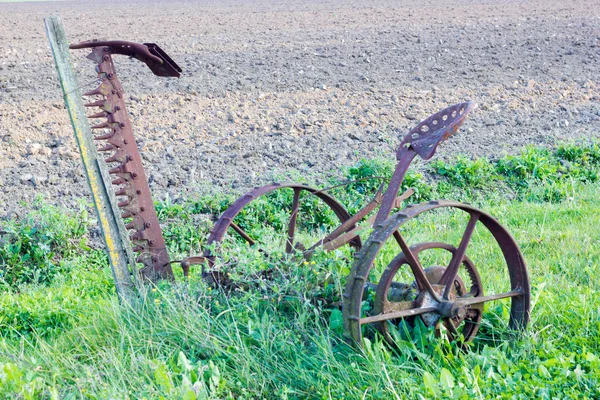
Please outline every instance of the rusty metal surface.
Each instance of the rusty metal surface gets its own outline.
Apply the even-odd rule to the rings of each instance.
[[[405,175],[413,160],[418,155],[425,158],[431,157],[440,143],[455,133],[468,114],[476,106],[471,102],[465,102],[447,108],[435,114],[423,121],[410,131],[403,140],[397,153],[398,163],[388,185],[387,190],[383,193],[379,190],[374,199],[353,216],[341,214],[348,214],[339,203],[329,196],[323,199],[337,214],[342,224],[324,238],[307,249],[303,254],[309,258],[316,247],[324,246],[325,250],[332,250],[352,241],[359,240],[358,233],[362,230],[356,225],[371,212],[379,208],[375,217],[368,220],[369,225],[374,222],[374,227],[382,224],[389,216],[393,208],[397,207],[402,199],[397,194]],[[217,222],[208,240],[208,245],[222,240],[226,232],[230,227],[250,244],[254,244],[256,240],[251,238],[239,227],[232,222],[235,216],[245,207],[257,198],[281,187],[291,187],[294,191],[294,197],[291,214],[287,230],[286,253],[292,253],[298,248],[294,243],[295,229],[299,203],[300,187],[288,184],[282,185],[274,184],[255,189],[241,197],[229,207]],[[435,301],[440,301],[440,295],[433,290],[423,274],[417,260],[413,257],[399,233],[394,233],[396,240],[408,252],[407,257],[411,260],[419,287],[427,290]],[[214,264],[214,255],[206,253],[210,269]],[[320,196],[324,192],[310,189],[314,195]],[[448,274],[455,270],[454,265]]]
[[[417,155],[413,151],[407,150],[404,156],[399,160],[397,165],[386,190],[384,193],[380,208],[377,213],[374,224],[377,225],[381,223],[388,218],[393,208],[397,195],[407,171],[414,158]]]
[[[401,143],[397,153],[397,159],[400,160],[405,156],[404,149],[412,149],[421,157],[426,160],[430,159],[434,154],[439,144],[447,139],[455,133],[465,120],[467,115],[477,106],[474,102],[470,101],[451,106],[436,113],[421,122],[406,135]]]
[[[275,183],[256,188],[243,195],[230,205],[215,224],[207,241],[207,245],[217,242],[222,240],[231,224],[233,220],[243,208],[256,199],[273,191],[289,188],[295,191],[305,191],[321,199],[336,215],[341,222],[347,221],[351,217],[348,212],[337,200],[327,193],[305,185],[294,183]],[[294,214],[289,221],[295,226],[296,217]]]
[[[126,227],[130,232],[130,239],[134,245],[133,250],[138,256],[136,261],[144,264],[139,273],[145,278],[154,281],[158,279],[172,279],[173,275],[167,251],[155,210],[147,180],[128,116],[124,99],[124,92],[115,70],[112,59],[112,53],[132,55],[148,63],[157,63],[156,58],[146,58],[140,47],[128,48],[127,53],[121,48],[104,44],[116,42],[84,42],[84,44],[74,45],[70,48],[92,47],[92,53],[87,57],[96,62],[98,75],[101,82],[97,88],[83,95],[96,99],[86,104],[87,107],[100,109],[88,117],[97,121],[91,128],[99,133],[93,138],[104,144],[97,150],[107,154],[106,162],[111,167],[108,171],[114,178],[115,195],[121,198],[118,205],[122,212],[122,217],[126,222]]]
[[[343,315],[345,332],[356,344],[361,345],[363,325],[374,324],[388,342],[394,343],[387,324],[391,321],[422,319],[428,326],[445,326],[451,340],[461,333],[467,341],[472,339],[479,326],[485,302],[511,298],[510,328],[524,328],[529,320],[530,288],[526,267],[519,248],[508,232],[491,216],[469,205],[447,201],[431,202],[407,208],[390,217],[391,210],[399,205],[405,196],[398,197],[398,192],[408,168],[417,155],[425,159],[431,158],[440,143],[453,135],[476,105],[470,101],[446,108],[421,122],[405,136],[396,154],[398,162],[385,193],[380,189],[374,199],[353,216],[334,198],[325,191],[294,183],[276,183],[256,188],[237,199],[216,222],[207,241],[207,249],[202,256],[194,256],[178,261],[187,277],[191,265],[202,264],[202,277],[210,283],[225,287],[237,285],[225,273],[214,268],[216,255],[211,252],[224,238],[228,232],[235,232],[251,246],[259,245],[261,239],[253,237],[233,221],[244,208],[260,197],[278,190],[291,189],[294,193],[288,222],[284,234],[286,254],[297,253],[308,258],[317,245],[331,250],[348,243],[358,250],[343,296]],[[178,77],[182,69],[155,44],[139,44],[122,41],[90,41],[72,45],[71,49],[92,48],[92,52],[88,57],[97,63],[97,70],[101,85],[85,95],[97,98],[85,106],[100,108],[90,118],[104,120],[91,127],[101,132],[94,139],[107,142],[99,151],[110,153],[105,161],[113,166],[108,172],[116,177],[112,182],[117,188],[115,194],[124,198],[117,204],[123,212],[139,262],[145,264],[140,273],[149,280],[173,279],[173,272],[135,140],[127,114],[121,84],[117,78],[112,59],[113,54],[129,55],[145,63],[156,75]],[[409,247],[398,230],[405,222],[421,214],[439,208],[453,208],[469,213],[470,219],[458,247],[439,242],[425,243]],[[479,273],[466,253],[476,224],[482,224],[491,233],[504,256],[510,279],[510,291],[485,296]],[[305,245],[296,241],[302,191],[317,197],[338,217],[340,225],[307,250]],[[386,242],[393,237],[403,251],[389,264],[377,285],[367,282],[374,261]],[[448,266],[434,265],[423,268],[418,254],[429,249],[442,249],[453,254]],[[373,315],[361,316],[361,307],[366,287],[376,289]],[[374,221],[374,230],[363,248],[358,232],[362,229],[356,225],[378,208],[378,212],[366,220],[369,224]],[[394,282],[394,278],[399,269],[407,264],[414,277],[413,283]],[[271,270],[259,272],[261,279],[271,279]],[[467,271],[468,283],[457,274],[461,268]],[[267,249],[258,249],[268,257]]]
[[[109,54],[120,54],[135,58],[145,63],[155,75],[163,77],[179,77],[182,70],[159,46],[153,43],[146,43],[142,44],[125,41],[108,41],[92,40],[70,45],[70,49],[78,49],[104,47],[103,51]]]
[[[388,218],[393,207],[393,203],[407,171],[414,158],[418,155],[426,160],[432,157],[436,150],[438,145],[455,133],[465,120],[467,115],[476,107],[475,103],[469,101],[451,106],[436,113],[421,122],[404,137],[397,151],[396,156],[398,162],[387,189],[383,197],[382,203],[375,220],[375,225],[379,224]]]
[[[468,204],[446,201],[432,201],[407,208],[393,215],[382,224],[378,226],[358,253],[349,276],[343,297],[343,315],[345,331],[351,340],[360,346],[362,342],[362,325],[401,318],[407,318],[434,312],[445,318],[468,317],[471,310],[479,308],[486,302],[508,298],[512,299],[509,326],[513,329],[522,329],[527,325],[529,318],[530,296],[530,284],[524,259],[518,246],[506,229],[492,216]],[[511,291],[487,296],[483,296],[483,288],[477,289],[477,294],[467,293],[452,299],[452,291],[438,290],[444,286],[430,283],[424,292],[430,300],[422,299],[421,304],[412,304],[404,309],[365,317],[361,316],[361,306],[364,289],[375,259],[385,244],[404,223],[426,212],[441,208],[453,208],[461,210],[471,215],[478,215],[477,219],[492,235],[503,254],[510,281]],[[449,282],[456,281],[456,274],[450,274]],[[409,259],[402,254],[401,259],[410,264]],[[445,324],[448,330],[452,330],[453,324]],[[465,256],[464,252],[460,263],[464,264]],[[458,252],[458,248],[453,254],[453,260]],[[467,332],[470,339],[475,334]],[[440,301],[435,301],[436,296],[441,297]],[[448,267],[442,273],[447,273]]]

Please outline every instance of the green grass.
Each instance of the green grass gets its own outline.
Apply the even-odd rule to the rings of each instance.
[[[4,223],[15,232],[3,245],[2,260],[11,255],[10,268],[51,269],[60,264],[45,280],[27,278],[5,283],[0,298],[0,398],[163,398],[168,399],[223,398],[600,398],[600,290],[599,263],[600,186],[593,177],[598,164],[593,145],[568,145],[551,152],[533,148],[516,157],[495,161],[461,159],[432,167],[448,170],[431,183],[419,174],[410,175],[411,183],[419,188],[419,200],[447,194],[470,200],[500,219],[520,245],[528,265],[532,287],[532,319],[522,336],[506,330],[507,308],[503,302],[491,303],[486,309],[480,337],[465,351],[419,326],[393,350],[371,334],[360,352],[343,342],[339,305],[352,254],[347,247],[327,254],[318,251],[310,261],[289,260],[271,265],[276,271],[271,282],[248,278],[248,271],[267,267],[259,254],[244,250],[232,236],[220,265],[226,266],[232,277],[245,283],[239,290],[228,294],[208,288],[195,273],[187,282],[174,285],[163,283],[146,293],[139,302],[128,307],[118,303],[103,251],[89,248],[83,240],[90,221],[82,213],[62,214],[40,203],[29,219]],[[222,212],[232,195],[203,196],[178,205],[168,201],[157,205],[172,258],[196,252],[211,228],[210,216]],[[437,212],[424,215],[402,229],[411,244],[423,241],[442,240],[457,244],[466,221],[460,213]],[[504,290],[508,283],[498,250],[485,230],[477,228],[468,252],[479,270],[486,290]],[[243,220],[247,228],[282,229],[291,194],[283,191],[245,213]],[[334,192],[351,209],[374,194],[379,184],[374,181],[362,181]],[[365,161],[345,172],[349,180],[381,175],[389,177],[390,163]],[[331,215],[324,210],[305,223],[313,230],[329,229]],[[374,266],[378,273],[398,251],[387,245]],[[544,196],[558,187],[569,184],[564,196]],[[47,242],[48,237],[59,237],[68,249]],[[18,251],[10,245],[28,238],[29,244]],[[431,265],[440,260],[435,253],[423,258]],[[26,258],[41,248],[53,254]],[[576,170],[567,178],[558,165]]]

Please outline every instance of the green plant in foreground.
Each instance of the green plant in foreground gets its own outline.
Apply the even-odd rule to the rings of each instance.
[[[86,243],[89,222],[86,210],[82,207],[78,213],[66,213],[58,208],[44,205],[40,198],[33,206],[34,210],[25,219],[18,221],[7,221],[0,224],[0,281],[13,288],[24,283],[39,283],[46,284],[50,283],[55,275],[61,272],[62,268],[61,259],[80,250],[88,250]]]

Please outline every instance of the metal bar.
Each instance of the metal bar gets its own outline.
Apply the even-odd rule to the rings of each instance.
[[[248,242],[251,246],[255,244],[255,241],[240,227],[235,223],[232,221],[230,224],[231,227],[244,239]]]
[[[331,251],[336,249],[346,244],[355,237],[362,231],[370,227],[376,216],[374,215],[368,219],[365,226],[358,226],[347,232],[328,242],[323,245],[323,249],[327,251]]]
[[[437,292],[433,288],[426,275],[419,261],[405,241],[397,229],[393,234],[396,240],[401,248],[414,276],[418,286],[420,290],[425,290],[433,297],[435,301],[440,302],[441,300]]]
[[[383,196],[381,206],[377,214],[374,225],[382,224],[389,216],[394,206],[397,195],[407,171],[412,161],[418,155],[410,148],[403,147],[401,152],[398,153],[398,162],[394,172],[386,190]]]
[[[437,307],[433,306],[431,307],[425,307],[406,310],[381,314],[369,317],[361,318],[359,322],[363,324],[378,322],[393,319],[410,317],[430,312],[434,312],[437,311]]]
[[[462,298],[460,297],[456,299],[456,303],[459,303],[466,306],[470,306],[485,303],[491,301],[499,300],[512,297],[517,297],[523,295],[523,289],[518,288],[508,292],[486,296],[476,297]]]
[[[361,227],[351,227],[360,221],[381,203],[382,194],[380,189],[372,201],[365,206],[349,219],[324,238],[320,240],[309,248],[306,253],[312,252],[318,246],[323,245],[323,248],[328,251],[338,248],[350,241],[360,232],[368,227],[371,227],[376,217],[370,218],[365,222],[367,226]],[[399,208],[402,202],[414,193],[414,189],[410,188],[400,196],[396,197],[394,204],[394,208]],[[351,231],[355,234],[350,235]]]
[[[467,247],[469,243],[476,225],[479,219],[479,214],[471,213],[468,223],[458,248],[454,253],[449,265],[444,272],[438,284],[445,285],[445,287],[442,298],[447,299],[453,286],[453,283],[456,278],[459,269],[463,262],[466,253]]]
[[[301,189],[294,189],[294,195],[293,199],[292,210],[290,218],[288,225],[287,235],[287,239],[285,249],[286,254],[291,254],[294,249],[294,242],[296,227],[297,219],[299,208],[299,202],[301,191]]]
[[[98,161],[99,157],[93,141],[78,82],[70,62],[69,46],[60,15],[54,15],[44,19],[47,34],[64,96],[65,104],[69,114],[89,185],[107,250],[108,256],[114,279],[117,292],[120,298],[128,302],[135,296],[135,287],[131,277],[127,252],[123,237],[127,236],[126,231],[121,231],[117,216],[110,204],[117,201],[110,185],[105,185]]]
[[[328,235],[318,244],[323,243],[327,243],[333,240],[343,234],[347,232],[354,225],[359,222],[367,215],[381,204],[382,194],[382,188],[379,189],[373,200],[366,205],[361,209],[354,215],[338,227],[332,232]]]
[[[123,88],[117,76],[109,47],[94,47],[88,58],[97,63],[96,71],[101,82],[99,86],[83,96],[101,96],[100,112],[106,120],[91,127],[91,129],[103,129],[105,133],[94,137],[94,141],[102,140],[107,142],[100,152],[108,152],[105,162],[114,165],[107,172],[117,178],[108,185],[115,188],[115,196],[126,196],[116,206],[120,209],[115,211],[116,216],[122,211],[121,218],[132,219],[124,226],[128,230],[133,230],[127,239],[127,244],[130,240],[136,245],[132,250],[138,254],[136,261],[145,265],[136,276],[155,282],[159,279],[174,279],[168,253],[157,216],[146,176],[128,115]],[[96,103],[84,104],[85,107],[97,107]],[[101,171],[106,171],[102,163],[100,163]]]

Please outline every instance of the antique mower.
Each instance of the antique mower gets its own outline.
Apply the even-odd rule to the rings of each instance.
[[[66,99],[96,204],[99,186],[110,207],[108,211],[97,204],[111,263],[119,257],[119,251],[128,262],[129,277],[115,272],[115,280],[132,279],[141,281],[174,280],[172,265],[179,263],[187,277],[192,265],[198,265],[203,278],[216,287],[234,285],[217,261],[227,247],[227,240],[238,241],[256,250],[255,254],[276,264],[278,259],[309,259],[317,251],[332,251],[347,245],[356,253],[342,295],[345,334],[356,344],[361,346],[363,334],[377,331],[393,346],[400,331],[422,324],[449,338],[468,341],[474,338],[487,315],[495,323],[514,329],[522,329],[529,323],[530,287],[525,262],[518,246],[510,234],[494,217],[468,204],[443,200],[408,206],[399,212],[394,212],[414,191],[409,190],[399,195],[401,184],[411,163],[416,156],[426,160],[433,156],[439,144],[453,135],[476,106],[471,102],[456,104],[430,116],[407,133],[396,152],[397,164],[384,192],[382,184],[374,198],[352,215],[329,192],[294,183],[275,183],[253,189],[232,203],[215,223],[202,255],[171,262],[165,243],[127,111],[124,92],[113,63],[113,55],[125,55],[144,62],[157,76],[178,77],[182,71],[172,59],[155,44],[140,44],[123,41],[89,41],[71,45],[69,49],[90,49],[89,58],[96,64],[99,86],[83,95],[92,99],[84,106],[97,111],[87,117],[95,121],[91,127],[73,111],[79,98],[64,80],[68,54],[60,21],[45,20]],[[270,197],[288,198],[290,204],[277,212],[288,212],[285,223],[266,231],[267,220],[259,223],[261,229],[254,229],[242,220],[246,210]],[[320,223],[307,214],[312,210],[323,210],[329,217],[329,224]],[[416,239],[428,234],[434,238],[409,245],[406,228],[414,229]],[[110,225],[104,222],[114,214],[119,235],[110,237]],[[484,315],[484,304],[504,299],[510,301],[510,307],[503,306],[501,301]],[[94,130],[93,140],[102,144],[96,148],[84,147],[86,132],[90,137]],[[98,152],[106,154],[104,163],[100,157],[96,164],[85,164]],[[124,244],[121,250],[113,244],[120,238]],[[97,167],[101,173],[94,178],[92,167]],[[111,183],[98,185],[98,176]],[[264,279],[269,279],[269,271],[264,271]],[[310,202],[311,207],[303,207],[304,202]]]

